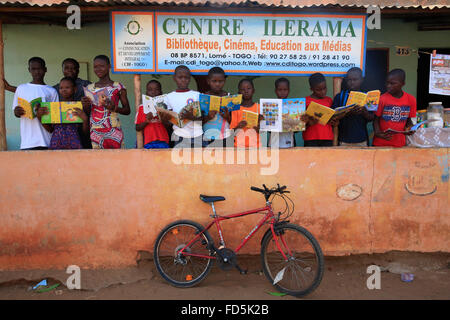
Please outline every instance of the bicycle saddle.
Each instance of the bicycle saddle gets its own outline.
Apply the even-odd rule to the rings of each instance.
[[[200,194],[200,199],[206,203],[209,203],[217,201],[221,201],[225,200],[225,198],[221,196],[209,196]]]

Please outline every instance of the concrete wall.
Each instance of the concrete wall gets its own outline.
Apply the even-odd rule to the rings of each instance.
[[[169,222],[179,219],[190,219],[206,224],[209,220],[210,207],[199,200],[199,193],[226,196],[226,201],[217,203],[217,211],[222,215],[264,206],[264,200],[260,194],[249,190],[250,186],[273,185],[278,182],[288,186],[296,208],[290,220],[307,228],[316,236],[326,255],[343,255],[361,253],[376,253],[394,250],[428,252],[450,252],[449,166],[448,149],[381,149],[297,148],[270,154],[271,158],[259,156],[253,165],[248,158],[244,164],[205,164],[209,157],[200,153],[193,155],[198,164],[180,164],[176,154],[169,151],[123,150],[87,151],[9,151],[0,153],[0,266],[1,270],[65,268],[72,263],[84,268],[114,268],[134,265],[138,250],[152,251],[158,232]],[[237,220],[223,222],[228,247],[235,248],[262,216],[253,215]],[[262,230],[243,249],[242,253],[259,254]],[[270,166],[277,170],[271,175],[261,175]],[[238,156],[234,149],[229,149],[231,157],[237,163]],[[274,202],[275,210],[283,210],[282,202]]]
[[[96,77],[92,69],[92,59],[99,54],[110,54],[110,36],[108,23],[99,23],[84,26],[79,30],[69,30],[64,27],[43,25],[5,25],[3,30],[5,49],[5,73],[7,81],[14,85],[30,81],[30,76],[27,70],[27,60],[33,56],[41,56],[47,61],[48,71],[45,79],[47,84],[54,85],[62,78],[61,63],[65,57],[73,57],[80,61],[88,62],[88,71],[83,70],[82,76],[96,82]],[[368,48],[383,47],[390,47],[389,68],[404,68],[407,74],[406,91],[415,95],[417,86],[417,55],[413,54],[406,57],[395,56],[395,46],[408,46],[415,50],[421,47],[431,47],[438,48],[449,47],[450,31],[418,32],[416,22],[407,22],[397,19],[382,19],[381,30],[368,30]],[[112,78],[123,83],[128,89],[128,98],[132,107],[132,114],[128,116],[120,116],[125,134],[125,142],[126,148],[134,148],[136,136],[134,128],[134,100],[133,79],[132,75],[114,74]],[[20,129],[18,119],[14,117],[12,110],[12,102],[13,94],[6,93],[6,121],[8,150],[17,150],[20,146]],[[276,77],[260,77],[255,80],[256,93],[255,99],[275,97],[273,86]],[[289,77],[291,84],[291,97],[302,97],[310,94],[308,82],[306,77]],[[169,75],[157,76],[162,83],[164,93],[174,90],[175,86]],[[233,93],[237,91],[237,84],[242,77],[230,76],[227,80],[225,89]],[[332,96],[332,80],[328,77],[328,95]],[[141,78],[143,86],[152,76],[146,75]],[[191,81],[191,88],[196,89],[195,82]]]

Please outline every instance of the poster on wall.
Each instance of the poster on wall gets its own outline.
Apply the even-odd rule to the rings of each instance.
[[[330,76],[344,76],[350,67],[360,67],[364,72],[366,41],[366,15],[350,14],[293,14],[188,12],[165,12],[155,11],[153,17],[149,12],[145,17],[137,12],[130,14],[118,27],[118,14],[125,17],[127,12],[111,12],[112,39],[121,39],[126,43],[132,43],[136,41],[135,35],[123,26],[131,19],[145,19],[149,26],[154,21],[154,43],[151,52],[154,58],[154,64],[143,67],[131,59],[118,61],[125,53],[118,54],[120,49],[118,44],[112,41],[113,62],[113,72],[148,73],[171,74],[178,65],[187,65],[193,74],[207,74],[208,70],[215,66],[223,68],[228,74],[245,75],[307,75],[317,72]],[[142,50],[126,53],[126,57],[142,57]],[[148,31],[142,27],[142,34]],[[152,34],[145,38],[150,41]]]
[[[111,43],[112,71],[116,73],[149,73],[155,71],[154,60],[154,12],[111,12],[110,20],[111,24]]]
[[[434,94],[445,95],[450,96],[450,55],[436,54],[435,56],[431,55],[430,58],[430,68],[429,93]]]

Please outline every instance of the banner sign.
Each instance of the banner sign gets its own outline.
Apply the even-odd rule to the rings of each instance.
[[[114,72],[143,72],[169,74],[179,65],[187,65],[193,74],[206,74],[211,67],[218,66],[224,69],[227,74],[246,75],[306,75],[318,72],[332,76],[344,75],[350,67],[358,67],[364,70],[365,62],[366,28],[366,15],[318,14],[212,13],[184,12],[161,12],[155,11],[154,16],[154,56],[154,70],[135,70],[131,65],[127,70],[114,59]],[[134,34],[114,25],[114,16],[119,12],[112,12],[112,38],[123,38],[127,42],[134,42]],[[142,20],[152,20],[150,15],[129,14],[129,19]],[[117,49],[113,44],[112,50],[115,58]]]
[[[450,55],[437,54],[434,56],[430,54],[430,68],[429,93],[434,94],[445,95],[450,96]]]
[[[140,73],[155,73],[154,56],[154,12],[113,12],[111,15],[111,35],[113,72]]]

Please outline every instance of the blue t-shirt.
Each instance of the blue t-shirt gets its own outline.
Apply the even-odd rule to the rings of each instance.
[[[368,121],[361,115],[356,115],[352,114],[354,115],[349,115],[339,120],[338,133],[338,141],[348,143],[358,143],[366,141],[368,142],[368,136],[367,125]],[[341,106],[345,106],[347,102],[348,97],[350,91],[346,90],[336,95],[335,99],[334,97],[332,108],[334,109]]]

